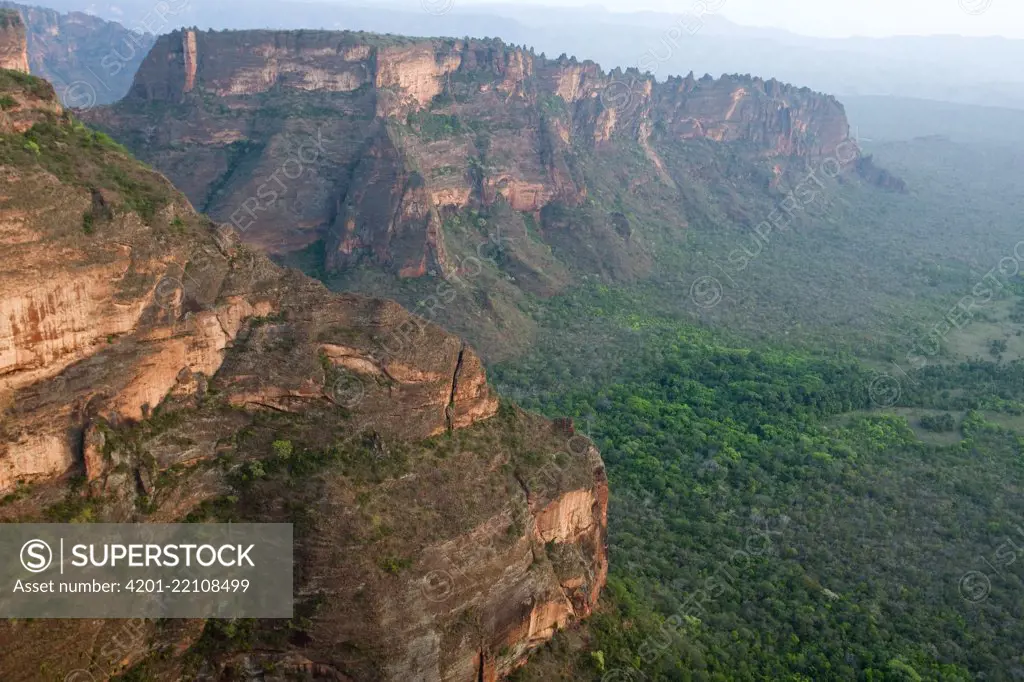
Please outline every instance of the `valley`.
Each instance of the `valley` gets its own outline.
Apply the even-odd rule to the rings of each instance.
[[[33,23],[8,12],[3,24],[0,81],[0,239],[9,249],[0,277],[1,522],[292,523],[296,531],[294,619],[144,620],[131,654],[107,658],[103,644],[123,623],[106,621],[0,621],[0,671],[5,680],[60,680],[80,668],[123,682],[190,680],[656,681],[1011,680],[1023,677],[1020,548],[1024,546],[1024,240],[1024,145],[1016,136],[1013,110],[863,96],[848,111],[840,98],[758,75],[643,74],[490,38],[421,38],[357,31],[176,29],[152,39],[120,96],[81,107],[31,72],[68,73],[65,42],[32,55]]]

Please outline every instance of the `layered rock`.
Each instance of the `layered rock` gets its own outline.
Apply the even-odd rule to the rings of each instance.
[[[25,27],[19,14],[15,11],[7,9],[0,9],[0,68],[29,73],[27,38]]]
[[[530,652],[550,639],[555,632],[590,614],[607,574],[606,542],[607,487],[600,458],[589,444],[571,453],[564,438],[543,421],[517,412],[466,430],[434,470],[417,467],[387,486],[387,500],[378,495],[375,503],[352,512],[348,501],[355,491],[339,485],[334,502],[314,506],[315,517],[332,520],[318,529],[317,540],[304,551],[301,572],[311,577],[307,589],[328,589],[335,598],[317,612],[316,640],[301,649],[303,661],[315,661],[322,674],[336,679],[495,682],[525,662]],[[520,455],[485,443],[512,424],[530,445],[553,450],[537,468],[526,467]],[[259,653],[232,659],[234,669],[260,669],[270,658]],[[385,539],[368,539],[362,514],[372,515],[388,531]],[[407,556],[415,557],[409,566],[381,571],[380,561],[400,563]],[[434,530],[423,529],[415,519],[434,518]],[[555,455],[567,458],[562,465],[555,464]],[[295,667],[310,669],[309,662]]]
[[[213,33],[186,31],[162,36],[142,66],[126,101],[89,119],[118,136],[182,186],[193,200],[217,218],[237,224],[247,241],[279,254],[293,251],[325,238],[327,269],[342,272],[367,261],[405,278],[450,271],[459,266],[446,255],[457,249],[445,244],[444,218],[454,212],[506,203],[514,210],[543,220],[548,206],[580,207],[588,197],[587,181],[578,166],[580,155],[614,159],[623,145],[638,145],[666,187],[677,186],[659,146],[692,140],[736,146],[755,160],[766,157],[799,166],[815,163],[851,141],[843,107],[832,97],[753,77],[675,78],[661,84],[636,72],[603,72],[597,64],[569,59],[551,60],[497,40],[417,40],[360,33],[311,31],[282,32],[256,31]],[[302,141],[321,138],[320,155]]]
[[[0,241],[7,249],[0,270],[0,409],[0,521],[53,520],[161,522],[209,519],[296,522],[297,509],[307,516],[296,527],[296,629],[283,641],[272,623],[254,625],[259,646],[247,652],[226,648],[202,660],[201,676],[252,680],[308,674],[356,680],[494,680],[516,667],[557,629],[589,614],[605,581],[607,486],[600,457],[590,442],[498,401],[472,348],[393,302],[332,292],[296,271],[282,270],[195,211],[164,179],[61,111],[52,88],[29,76],[2,84],[20,118],[3,130],[4,165],[0,167]],[[133,667],[135,678],[170,681],[193,675],[188,651],[204,630],[203,622],[138,623],[140,648],[100,662],[92,645],[121,626],[109,621],[85,620],[0,623],[0,678],[30,681],[44,668],[65,677],[80,668],[111,675]]]
[[[653,89],[652,96],[653,120],[662,121],[676,135],[684,139],[701,138],[722,142],[744,142],[770,155],[804,157],[814,162],[835,154],[838,147],[849,141],[849,127],[843,107],[835,98],[781,83],[773,79],[766,81],[757,77],[727,76],[717,80],[707,76],[697,81],[691,72],[687,77],[669,78],[665,85]]]

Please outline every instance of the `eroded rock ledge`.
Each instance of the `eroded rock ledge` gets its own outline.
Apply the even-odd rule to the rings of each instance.
[[[0,372],[0,520],[173,522],[185,519],[295,522],[297,617],[283,638],[276,623],[247,624],[259,645],[242,654],[230,641],[197,657],[193,647],[214,627],[200,621],[138,623],[133,638],[145,645],[100,662],[108,642],[125,624],[101,620],[0,622],[0,678],[33,682],[41,671],[105,670],[112,675],[131,668],[141,679],[283,679],[299,674],[343,680],[494,681],[517,666],[556,630],[591,612],[606,577],[607,486],[601,459],[589,441],[545,419],[497,402],[478,358],[463,342],[390,301],[333,293],[296,271],[284,271],[202,216],[159,175],[142,167],[116,147],[63,114],[51,91],[30,82],[11,94],[22,122],[49,124],[37,147],[0,168]],[[121,184],[106,183],[96,169],[117,169]]]

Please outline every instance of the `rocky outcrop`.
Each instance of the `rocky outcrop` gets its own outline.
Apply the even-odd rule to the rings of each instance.
[[[185,63],[185,83],[183,89],[185,93],[191,92],[195,86],[198,67],[198,60],[196,40],[196,32],[193,30],[188,30],[183,32],[184,43],[183,48]]]
[[[67,520],[155,522],[213,519],[295,522],[296,509],[309,516],[295,527],[297,618],[283,641],[275,624],[254,624],[255,647],[222,650],[203,659],[200,677],[264,680],[263,671],[358,680],[494,681],[517,666],[559,628],[590,613],[605,582],[607,487],[601,458],[590,442],[510,405],[500,406],[475,352],[462,341],[393,302],[330,291],[298,272],[281,269],[197,212],[168,182],[62,111],[52,90],[32,77],[4,81],[0,93],[15,102],[21,125],[4,129],[9,136],[41,121],[0,165],[0,240],[6,252],[0,276],[0,521]],[[17,681],[37,680],[39,670],[93,669],[168,682],[184,678],[195,659],[185,655],[204,629],[201,620],[162,626],[140,621],[136,640],[148,645],[98,663],[93,642],[122,626],[106,620],[7,622],[0,624],[0,678]]]
[[[380,579],[373,568],[352,569],[331,541],[320,542],[308,559],[318,568],[318,581],[366,595],[374,606],[372,618],[354,616],[361,610],[355,600],[341,600],[320,615],[339,641],[382,649],[386,664],[379,674],[360,666],[341,667],[342,654],[318,643],[306,656],[329,663],[357,679],[493,681],[503,679],[554,633],[591,613],[606,578],[605,538],[607,498],[603,467],[591,445],[574,455],[549,424],[520,413],[508,417],[532,444],[544,444],[567,459],[562,469],[551,460],[531,470],[514,454],[509,458],[503,448],[482,451],[484,430],[473,430],[447,457],[454,459],[453,466],[442,465],[443,474],[419,471],[413,475],[424,480],[403,480],[392,487],[392,495],[405,503],[376,507],[373,512],[405,542],[422,543],[406,580]],[[451,524],[462,532],[432,539],[410,528],[405,516],[429,511],[441,527]],[[499,472],[513,466],[530,491]],[[345,527],[334,531],[339,541],[347,536]],[[431,491],[427,494],[422,486],[429,482]]]
[[[143,420],[168,396],[195,386],[194,376],[215,377],[225,401],[233,405],[291,411],[307,402],[355,401],[348,409],[381,417],[380,433],[404,439],[424,438],[492,416],[498,407],[472,351],[394,304],[351,297],[332,297],[313,283],[282,276],[272,291],[217,289],[237,252],[200,252],[198,266],[188,250],[151,254],[124,233],[114,240],[95,239],[88,249],[78,250],[54,242],[38,232],[39,217],[28,210],[13,210],[22,217],[8,245],[10,258],[0,283],[0,389],[15,406],[6,425],[11,438],[0,446],[0,491],[31,481],[50,478],[75,467],[80,458],[78,433],[97,417],[112,423]],[[330,310],[275,326],[273,334],[287,334],[294,349],[306,348],[306,360],[268,380],[263,345],[254,354],[234,357],[230,367],[222,367],[246,320],[294,310],[321,310]],[[325,326],[368,334],[361,343],[347,342],[348,354],[334,365],[352,375],[352,387],[339,399],[330,380],[334,373],[317,368],[317,357],[332,345]],[[81,216],[90,199],[69,195],[61,207],[71,216]],[[30,193],[37,177],[9,183],[11,194]],[[56,269],[48,262],[55,247],[66,254]],[[73,397],[89,403],[88,412],[76,411]],[[188,271],[189,264],[210,270],[200,277]],[[259,257],[249,255],[257,268],[272,268]],[[261,328],[251,333],[261,338],[269,333]],[[211,289],[196,301],[199,287]],[[80,395],[73,386],[92,386]],[[41,282],[26,289],[23,282]],[[87,471],[91,479],[103,472]]]
[[[550,206],[580,207],[589,195],[580,155],[592,156],[595,163],[614,163],[623,145],[638,145],[666,188],[677,184],[662,158],[665,144],[698,141],[732,146],[756,160],[766,158],[800,167],[819,161],[845,143],[851,146],[844,109],[834,98],[755,77],[673,78],[661,84],[634,71],[605,73],[595,63],[547,59],[497,40],[418,40],[349,32],[301,31],[185,32],[163,36],[145,61],[125,102],[90,117],[180,184],[192,200],[219,219],[235,223],[249,242],[278,254],[301,249],[324,237],[326,269],[342,273],[368,261],[403,278],[450,271],[458,267],[448,254],[477,246],[444,243],[456,237],[441,228],[451,213],[506,203],[515,211],[543,219]],[[302,140],[321,139],[319,155]],[[207,101],[217,101],[218,112],[207,108]],[[187,101],[189,110],[168,109]]]
[[[743,142],[772,156],[801,156],[814,162],[835,154],[838,147],[849,140],[849,127],[843,106],[834,98],[784,84],[772,79],[766,81],[757,77],[726,76],[717,80],[708,76],[696,81],[692,73],[685,77],[669,78],[665,84],[654,89],[651,95],[652,118],[665,124],[677,136],[684,139],[701,138],[722,142]],[[641,94],[638,106],[646,106],[646,100]]]
[[[19,14],[15,11],[7,9],[0,9],[0,68],[29,73],[27,39],[25,27]]]
[[[0,111],[0,134],[24,133],[37,123],[47,120],[52,116],[61,114],[63,110],[52,87],[48,82],[29,76],[5,77],[0,73],[0,77],[10,84],[20,83],[21,87],[11,87],[5,88],[7,100]],[[1,238],[15,244],[30,238],[24,232],[22,227],[24,216],[17,213],[0,216],[3,233]]]
[[[26,27],[27,39],[26,71],[50,81],[67,107],[82,109],[114,102],[124,97],[140,64],[157,39],[151,32],[170,28],[180,3],[169,3],[166,7],[157,5],[148,17],[150,27],[138,26],[129,27],[82,12],[61,13],[54,10],[0,0],[0,5],[19,13]]]
[[[889,171],[876,165],[871,156],[863,156],[858,159],[855,167],[857,173],[862,179],[871,184],[889,191],[903,193],[907,192],[907,186],[905,181],[889,172]]]

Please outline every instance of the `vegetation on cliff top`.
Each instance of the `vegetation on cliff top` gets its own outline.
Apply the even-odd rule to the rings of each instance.
[[[0,28],[6,29],[7,28],[23,26],[20,14],[17,10],[9,8],[4,8],[0,7]]]
[[[0,163],[24,169],[39,168],[55,175],[61,182],[88,190],[103,198],[83,220],[83,226],[88,233],[97,228],[97,222],[110,216],[109,210],[118,209],[136,213],[145,221],[155,226],[172,227],[171,222],[158,220],[161,210],[173,203],[181,203],[183,198],[165,178],[134,160],[127,150],[104,133],[90,129],[68,113],[59,115],[41,112],[38,121],[23,133],[0,134]],[[55,95],[51,85],[42,79],[10,71],[1,71],[0,88],[8,94],[21,92],[43,100],[54,101]]]
[[[975,163],[951,170],[924,146],[885,150],[898,160],[926,158],[929,166],[918,196],[884,195],[843,176],[770,238],[751,228],[779,209],[775,168],[751,160],[751,146],[681,141],[654,124],[660,167],[636,141],[612,140],[603,158],[576,146],[563,159],[569,177],[584,178],[588,193],[577,203],[556,199],[535,215],[502,202],[446,214],[443,228],[453,253],[481,258],[481,278],[463,301],[441,309],[438,320],[487,344],[507,343],[510,334],[532,351],[495,367],[494,374],[505,393],[553,416],[571,414],[603,447],[612,483],[612,578],[605,609],[581,632],[564,634],[518,676],[524,680],[567,679],[960,681],[977,675],[1009,679],[1023,663],[1018,647],[1024,627],[1016,616],[1024,583],[1013,570],[1024,515],[1015,493],[1024,481],[1024,370],[1020,298],[1024,280],[1014,272],[966,328],[942,337],[933,365],[909,371],[894,393],[875,363],[900,359],[923,321],[942,317],[978,280],[977,266],[998,261],[1020,236],[1008,201],[1020,185],[985,178],[974,205],[963,204],[963,173],[991,173],[961,149],[942,151]],[[360,557],[372,563],[374,579],[389,580],[413,567],[411,546],[424,540],[407,516],[408,505],[385,487],[415,469],[426,478],[466,449],[509,454],[508,465],[484,479],[492,488],[457,498],[458,510],[433,487],[424,487],[430,513],[445,514],[445,532],[464,531],[503,484],[512,487],[540,467],[544,450],[504,430],[521,415],[506,407],[498,418],[463,433],[409,445],[386,444],[369,432],[339,444],[318,416],[264,415],[229,436],[215,465],[229,470],[226,493],[192,510],[189,521],[281,516],[308,530],[317,486],[343,486],[367,520]],[[49,120],[0,141],[1,158],[118,195],[124,208],[151,220],[168,201],[153,178],[104,168],[124,151],[67,119],[64,127]],[[480,152],[471,169],[477,182],[491,163],[507,162],[488,146],[495,130],[518,122],[468,119],[439,110],[407,116],[405,129],[427,144],[464,134]],[[364,267],[335,284],[394,292],[410,306],[423,301],[439,280],[394,281]],[[210,625],[192,655],[246,649],[258,640],[256,624]],[[145,518],[159,497],[178,491],[193,473],[173,470],[136,509]],[[134,466],[152,465],[140,437],[123,448]],[[68,171],[62,152],[88,157],[86,176]],[[59,518],[91,519],[94,509],[55,505]],[[544,116],[565,116],[565,102],[542,100]],[[566,270],[579,277],[568,289]]]

